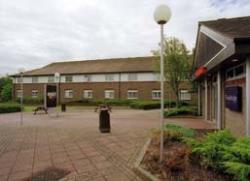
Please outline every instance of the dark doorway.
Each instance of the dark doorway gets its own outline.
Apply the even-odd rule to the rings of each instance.
[[[47,107],[56,107],[57,105],[57,89],[56,85],[47,85],[46,89],[47,95],[46,97],[47,101]]]

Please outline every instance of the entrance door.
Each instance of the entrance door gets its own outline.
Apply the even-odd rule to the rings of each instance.
[[[47,95],[46,97],[47,103],[47,107],[56,107],[57,105],[57,89],[56,85],[47,85],[46,90]]]

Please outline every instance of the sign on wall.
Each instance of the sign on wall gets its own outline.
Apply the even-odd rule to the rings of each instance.
[[[241,112],[242,108],[242,88],[238,86],[234,86],[232,87],[226,87],[225,90],[225,102],[226,108],[229,108],[231,110]]]

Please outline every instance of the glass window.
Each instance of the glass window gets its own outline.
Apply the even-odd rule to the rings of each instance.
[[[64,97],[67,98],[73,98],[73,90],[65,90],[65,92]]]
[[[108,82],[114,81],[114,74],[109,74],[105,75],[105,80]]]
[[[127,93],[127,99],[138,99],[138,90],[128,90]]]
[[[137,73],[129,73],[128,76],[128,81],[136,81],[138,78]]]
[[[153,90],[152,93],[152,99],[160,99],[161,97],[161,91],[159,90]]]
[[[244,66],[242,65],[235,68],[235,76],[239,76],[245,73],[244,68]]]
[[[38,83],[38,77],[32,77],[32,83]]]
[[[83,95],[84,98],[89,99],[93,98],[93,91],[91,90],[84,90]]]
[[[182,101],[190,101],[191,99],[191,93],[187,90],[180,90],[180,94],[179,94],[181,102]]]
[[[114,90],[105,90],[105,98],[108,99],[114,99]]]
[[[65,76],[65,82],[72,82],[73,81],[73,77],[71,76]]]
[[[32,97],[38,97],[38,92],[39,94],[38,90],[32,90]]]
[[[19,98],[22,96],[22,90],[17,90],[16,93],[16,97]]]
[[[54,83],[54,76],[49,76],[48,79],[49,84],[50,83]]]
[[[88,82],[92,81],[91,80],[91,75],[84,75],[84,80]]]

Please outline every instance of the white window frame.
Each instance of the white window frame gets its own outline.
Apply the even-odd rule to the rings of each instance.
[[[138,79],[138,74],[136,73],[129,73],[128,76],[128,81],[137,81]]]
[[[48,76],[48,83],[54,83],[55,82],[54,77],[55,76]]]
[[[39,79],[38,81],[39,78],[34,76],[35,77],[30,78],[32,79],[32,83],[38,83]]]
[[[128,90],[127,93],[127,99],[138,99],[138,90]],[[131,96],[131,94],[134,94],[136,96]]]
[[[93,97],[93,90],[84,90],[83,93],[83,98],[86,99],[92,99]]]
[[[64,98],[69,98],[70,99],[74,97],[74,91],[71,89],[67,89],[69,90],[65,90],[64,93]]]
[[[66,75],[65,78],[65,82],[73,82],[73,76],[71,75]],[[71,79],[72,80],[67,80],[67,78]]]
[[[89,74],[85,75],[84,76],[84,81],[88,82],[92,82],[91,81],[92,78],[91,75],[87,75]]]
[[[19,89],[17,90],[16,91],[16,96],[17,98],[21,98],[22,97],[22,93],[23,91]]]
[[[105,77],[105,81],[108,82],[113,82],[115,79],[115,75],[113,74],[106,74]]]
[[[161,99],[161,90],[152,90],[152,99],[157,100]]]
[[[187,90],[180,90],[179,95],[180,100],[183,101],[191,101],[191,93]]]
[[[104,94],[105,99],[114,99],[115,97],[115,91],[113,90],[106,90],[105,89]]]
[[[225,75],[226,79],[226,80],[230,80],[237,79],[243,77],[245,77],[246,71],[246,65],[247,64],[244,63],[240,64],[231,68],[227,69],[226,72],[226,77]],[[236,69],[241,66],[242,66],[243,66],[243,73],[236,76],[235,73],[236,75]],[[231,70],[233,72],[233,76],[232,77],[228,77],[228,74]]]
[[[39,93],[40,92],[36,89],[33,89],[32,92],[32,97],[38,97]]]

